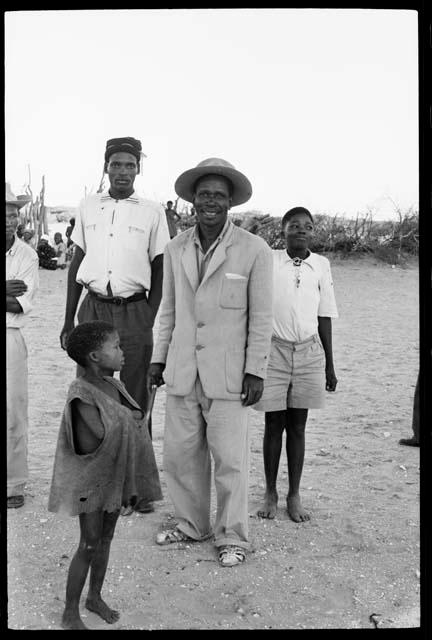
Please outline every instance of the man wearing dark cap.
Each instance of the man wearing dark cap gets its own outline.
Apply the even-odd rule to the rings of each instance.
[[[147,405],[148,393],[146,378],[153,347],[152,327],[160,304],[162,290],[163,252],[169,236],[165,213],[161,204],[140,197],[134,190],[134,182],[139,171],[142,154],[140,141],[132,137],[108,139],[106,146],[104,171],[108,174],[110,185],[108,192],[92,194],[83,200],[80,204],[71,238],[75,246],[74,254],[69,268],[65,320],[60,337],[61,345],[64,350],[68,336],[74,326],[74,319],[83,287],[88,291],[76,315],[79,323],[95,320],[104,320],[114,325],[119,333],[126,363],[119,376],[129,392],[145,411]]]
[[[248,407],[258,401],[262,394],[272,331],[272,253],[264,240],[234,225],[228,218],[228,209],[248,201],[252,192],[250,181],[228,162],[218,158],[210,158],[182,174],[174,185],[178,196],[194,205],[198,224],[174,238],[165,248],[163,295],[158,338],[149,371],[149,382],[158,385],[165,383],[167,392],[164,444],[164,473],[177,520],[177,528],[160,532],[156,540],[158,544],[206,540],[212,533],[210,521],[211,456],[214,462],[217,509],[213,532],[221,566],[233,566],[243,562],[250,544],[248,538],[248,472],[249,458]]]
[[[21,330],[33,305],[33,299],[39,283],[39,270],[37,253],[27,244],[17,237],[16,232],[19,221],[19,210],[32,199],[27,196],[16,196],[12,193],[9,183],[6,183],[6,321],[7,353],[6,364],[7,416],[7,508],[21,508],[24,504],[24,490],[28,475],[27,449],[28,427],[28,380],[27,347]]]

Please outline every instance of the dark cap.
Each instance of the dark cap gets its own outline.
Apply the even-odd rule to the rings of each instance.
[[[112,154],[119,152],[124,152],[133,154],[136,158],[139,164],[141,157],[141,152],[142,148],[141,141],[136,139],[132,137],[123,137],[121,138],[114,138],[107,141],[106,145],[105,158],[105,162],[109,162],[109,159]]]

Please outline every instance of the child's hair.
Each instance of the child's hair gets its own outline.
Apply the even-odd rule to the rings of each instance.
[[[56,240],[56,238],[60,238],[61,241],[62,239],[62,234],[60,232],[56,232],[54,235],[54,240]]]
[[[313,224],[314,222],[312,215],[306,208],[302,207],[294,207],[285,213],[283,217],[281,222],[282,230],[284,230],[286,225],[293,216],[297,214],[306,214],[310,219]]]
[[[92,321],[80,324],[73,329],[69,335],[67,342],[66,349],[69,357],[82,367],[85,367],[87,363],[87,357],[89,353],[100,348],[108,336],[112,334],[117,329],[112,325],[103,321]]]

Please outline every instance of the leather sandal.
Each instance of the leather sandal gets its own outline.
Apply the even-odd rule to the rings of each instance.
[[[220,565],[227,567],[235,566],[244,562],[246,556],[245,551],[243,548],[233,545],[227,545],[219,548],[218,558]]]
[[[17,495],[15,496],[11,496],[7,497],[7,508],[18,508],[23,506],[24,504],[24,496],[22,495]]]
[[[160,545],[164,545],[186,541],[191,542],[195,542],[195,540],[176,527],[175,529],[165,530],[157,534],[156,539],[156,543]]]
[[[123,516],[128,516],[132,514],[134,510],[134,508],[129,504],[126,506],[122,506],[120,510],[120,515]]]

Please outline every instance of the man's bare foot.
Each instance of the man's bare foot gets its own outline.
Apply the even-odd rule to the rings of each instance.
[[[99,615],[105,621],[110,624],[117,622],[120,617],[120,613],[116,610],[112,609],[100,598],[89,598],[89,596],[86,600],[85,605],[88,610],[93,612]]]
[[[264,501],[262,507],[258,510],[257,515],[262,518],[274,519],[276,515],[277,511],[278,495],[276,491],[271,492],[266,492],[264,497]]]
[[[299,495],[294,496],[287,496],[287,510],[288,514],[293,521],[298,522],[302,522],[310,520],[310,515],[306,512],[302,506]]]
[[[87,626],[83,623],[78,612],[73,613],[69,611],[65,610],[63,613],[61,623],[61,627],[66,630],[89,630]]]

